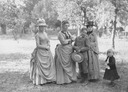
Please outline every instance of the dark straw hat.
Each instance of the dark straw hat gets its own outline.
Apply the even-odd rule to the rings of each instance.
[[[88,21],[86,26],[89,27],[95,26],[93,21]]]

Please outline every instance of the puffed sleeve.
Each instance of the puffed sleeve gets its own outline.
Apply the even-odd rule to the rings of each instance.
[[[50,47],[50,42],[49,37],[46,32],[45,34],[47,38],[47,42],[49,47]]]
[[[95,32],[94,34],[95,40],[95,45],[98,52],[99,52],[98,43],[97,37]]]
[[[76,37],[75,37],[68,31],[69,36],[70,34],[70,39],[73,41],[75,41]]]
[[[58,38],[61,44],[66,45],[64,44],[68,44],[69,40],[70,39],[66,39],[64,34],[60,32],[58,35]]]
[[[95,32],[93,32],[94,42],[90,45],[92,45],[92,48],[95,53],[99,54],[98,42],[97,37]]]
[[[37,48],[40,44],[40,43],[38,34],[36,34],[35,37]]]

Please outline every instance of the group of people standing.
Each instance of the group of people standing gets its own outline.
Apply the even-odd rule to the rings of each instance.
[[[34,49],[30,63],[30,78],[33,82],[33,84],[37,85],[41,85],[50,82],[54,82],[57,84],[62,84],[74,82],[86,83],[89,81],[91,82],[96,81],[99,79],[100,75],[99,63],[98,58],[98,54],[99,54],[97,38],[95,33],[93,30],[93,24],[92,22],[88,22],[88,23],[86,26],[86,28],[82,28],[80,32],[80,36],[76,37],[76,38],[72,36],[68,30],[69,25],[68,21],[63,21],[62,24],[62,28],[59,32],[58,35],[58,39],[60,43],[59,45],[58,43],[55,49],[55,53],[54,58],[50,50],[50,42],[47,35],[45,31],[45,29],[47,26],[45,22],[45,20],[40,20],[38,26],[39,30],[36,34],[35,36],[36,40],[36,48]],[[71,57],[71,56],[73,52],[81,53],[84,57],[83,61],[80,63],[78,63],[79,73],[79,75],[76,71],[76,62],[73,61]]]

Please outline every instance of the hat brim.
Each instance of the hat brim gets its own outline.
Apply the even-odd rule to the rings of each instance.
[[[39,23],[38,26],[42,26],[47,27],[47,24],[45,23]]]
[[[40,26],[47,27],[47,25],[37,25]]]
[[[87,24],[86,26],[90,26],[88,27],[92,26],[92,27],[96,25],[91,25]]]

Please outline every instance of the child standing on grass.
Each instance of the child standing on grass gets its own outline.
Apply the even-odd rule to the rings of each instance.
[[[115,85],[114,80],[116,80],[120,78],[117,72],[116,66],[115,62],[116,63],[115,57],[113,55],[114,53],[112,49],[109,49],[107,52],[107,59],[105,61],[107,66],[105,70],[105,73],[103,79],[108,80],[110,80],[110,83],[108,83],[112,86],[114,86]]]

